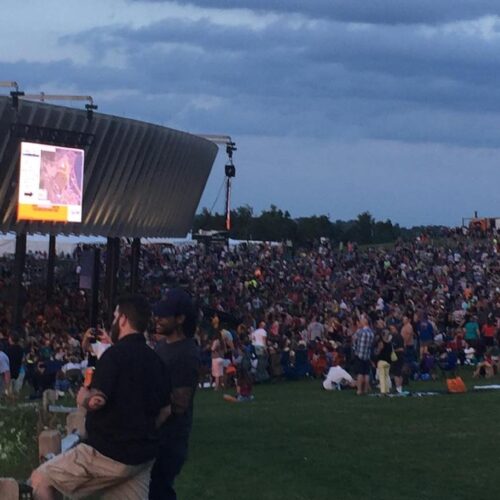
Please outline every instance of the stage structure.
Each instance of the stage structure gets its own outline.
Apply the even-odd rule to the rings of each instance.
[[[20,324],[21,279],[24,267],[27,233],[50,234],[47,294],[51,295],[55,252],[55,238],[58,234],[103,236],[107,238],[106,295],[111,305],[116,286],[120,237],[133,240],[131,289],[137,289],[140,238],[184,237],[190,230],[195,213],[218,151],[216,143],[199,136],[157,125],[95,112],[97,107],[90,97],[76,96],[90,101],[83,110],[28,100],[46,101],[56,96],[42,94],[29,96],[20,91],[16,82],[0,82],[1,86],[14,88],[10,96],[0,96],[0,232],[16,232],[16,281],[15,300],[16,324]]]

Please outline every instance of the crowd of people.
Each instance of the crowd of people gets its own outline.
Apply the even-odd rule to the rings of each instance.
[[[476,375],[496,373],[499,358],[498,339],[500,320],[500,300],[499,245],[495,234],[466,235],[458,231],[445,240],[431,242],[424,236],[413,242],[400,242],[388,247],[361,249],[349,243],[343,248],[334,248],[327,242],[293,252],[287,246],[275,245],[239,246],[208,251],[199,246],[176,252],[168,258],[161,253],[152,268],[166,268],[169,274],[184,283],[203,306],[205,325],[199,332],[206,375],[211,371],[214,389],[231,382],[234,370],[250,371],[254,382],[283,378],[294,379],[306,376],[323,377],[331,367],[340,366],[350,375],[366,375],[363,393],[376,368],[384,393],[393,382],[397,391],[414,378],[429,379],[444,373],[453,373],[459,364],[482,365]],[[368,338],[363,332],[368,330],[374,334]]]
[[[171,286],[182,286],[195,298],[202,312],[196,335],[202,354],[203,365],[200,383],[219,389],[232,383],[237,374],[258,383],[270,379],[295,379],[307,376],[323,378],[331,367],[338,366],[354,376],[380,365],[384,381],[388,372],[397,391],[414,377],[434,377],[444,369],[450,371],[459,364],[483,364],[480,373],[492,374],[496,371],[500,314],[499,246],[496,234],[467,235],[457,231],[448,234],[446,239],[431,241],[424,236],[412,242],[399,241],[387,247],[360,248],[350,242],[335,249],[328,240],[297,250],[281,244],[246,244],[208,247],[201,244],[143,246],[141,262],[141,290],[154,304]],[[33,397],[38,397],[49,385],[65,392],[75,386],[75,368],[95,365],[95,352],[88,342],[82,350],[82,333],[88,328],[89,294],[78,288],[78,280],[66,277],[68,268],[76,275],[82,249],[78,248],[64,259],[65,283],[57,285],[50,301],[46,300],[44,288],[36,281],[36,272],[46,257],[42,254],[28,256],[24,293],[23,325],[21,331],[12,331],[11,274],[8,259],[0,263],[0,348],[12,361],[13,389],[20,388],[19,377],[31,384]],[[119,273],[121,283],[126,283],[130,275],[130,248],[125,246],[122,252]],[[373,339],[360,341],[362,329],[373,331]]]
[[[303,248],[271,243],[228,246],[193,244],[178,246],[158,244],[144,246],[140,263],[142,298],[120,299],[109,328],[104,328],[107,311],[101,310],[99,329],[89,325],[89,292],[79,288],[80,259],[85,249],[77,247],[72,255],[60,259],[57,282],[49,301],[39,279],[43,274],[45,254],[28,255],[23,284],[23,325],[14,328],[12,292],[14,278],[11,259],[0,260],[0,385],[8,398],[20,393],[24,385],[30,387],[30,398],[39,398],[47,388],[74,393],[78,404],[87,410],[87,441],[32,473],[35,499],[54,499],[55,491],[82,494],[114,488],[118,494],[155,498],[175,498],[173,483],[186,458],[194,393],[197,386],[234,392],[223,396],[227,402],[253,401],[252,385],[270,380],[295,380],[306,377],[316,377],[327,391],[352,386],[360,396],[369,392],[376,378],[382,393],[399,392],[415,378],[424,380],[455,373],[459,365],[474,365],[474,376],[492,377],[498,371],[500,355],[500,247],[496,233],[469,235],[456,231],[445,239],[431,241],[425,237],[374,248],[361,248],[351,243],[334,248],[328,240]],[[131,278],[130,247],[124,246],[120,259],[119,280],[123,285]],[[96,379],[89,385],[83,384],[83,372],[94,366]],[[85,462],[86,476],[78,467]],[[146,362],[148,375],[140,367]],[[109,472],[103,479],[102,466]],[[159,357],[152,357],[152,347]]]

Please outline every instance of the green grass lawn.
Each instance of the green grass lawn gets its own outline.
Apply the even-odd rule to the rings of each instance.
[[[353,391],[327,392],[320,389],[317,380],[256,387],[256,399],[253,403],[233,404],[224,402],[218,393],[200,390],[196,403],[196,415],[191,446],[191,456],[178,481],[180,499],[260,499],[306,500],[334,499],[469,499],[495,496],[500,470],[499,448],[500,438],[500,392],[473,393],[415,398],[393,398],[357,397]],[[443,381],[414,384],[412,388],[427,389],[444,387]]]
[[[424,397],[393,398],[357,397],[353,391],[324,392],[317,380],[264,385],[255,387],[255,401],[251,403],[233,404],[223,401],[221,394],[208,390],[199,391],[196,398],[195,420],[190,449],[190,458],[177,482],[177,489],[181,500],[207,499],[228,500],[282,499],[286,500],[363,499],[453,499],[494,498],[500,472],[499,456],[500,430],[500,392],[470,392],[466,394]],[[0,443],[11,425],[25,430],[22,439],[35,443],[29,432],[36,420],[31,409],[19,410],[0,410],[0,421],[8,422],[0,426]],[[0,462],[0,474],[24,479],[35,464],[37,454],[27,447],[13,460]],[[445,387],[441,381],[412,384],[412,389],[427,390]],[[469,387],[473,385],[468,376],[464,376]]]

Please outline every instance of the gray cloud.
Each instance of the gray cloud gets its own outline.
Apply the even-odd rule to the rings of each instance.
[[[376,24],[428,24],[432,25],[456,21],[469,20],[490,15],[500,15],[500,4],[495,0],[368,0],[221,0],[176,0],[175,3],[183,5],[193,5],[204,8],[233,9],[248,9],[253,11],[301,14],[308,17],[320,19],[330,19],[345,22]],[[166,0],[132,0],[136,1],[146,1],[157,2]]]
[[[447,20],[473,18],[491,11],[487,2],[448,2],[401,2],[374,14],[371,2],[362,2],[366,11],[356,13],[358,2],[291,2],[286,3],[315,21],[294,15],[269,16],[259,27],[223,25],[224,15],[195,21],[187,18],[166,18],[135,29],[127,25],[112,25],[61,37],[59,43],[89,53],[90,62],[63,60],[45,63],[20,60],[14,63],[0,62],[0,73],[19,80],[27,91],[71,88],[71,92],[92,93],[103,112],[145,120],[193,132],[228,133],[238,141],[236,203],[248,203],[261,210],[272,201],[298,215],[306,213],[330,213],[347,219],[368,208],[378,217],[389,217],[406,223],[430,222],[455,222],[475,208],[493,213],[500,147],[500,40],[495,31],[489,37],[468,26],[438,26]],[[223,171],[218,164],[213,191],[208,185],[205,205],[211,206]],[[270,0],[264,4],[257,1],[247,5],[280,10],[284,3]],[[221,0],[198,1],[199,6],[224,6]],[[363,14],[368,25],[352,25],[344,21],[354,21]],[[404,21],[400,4],[408,7]],[[246,5],[235,0],[231,5]],[[432,28],[417,23],[433,24]]]
[[[106,46],[124,49],[132,60],[137,54],[141,58],[153,53],[162,59],[175,57],[174,52],[186,58],[183,66],[207,62],[234,67],[243,73],[248,66],[256,70],[249,83],[258,81],[261,75],[283,70],[288,78],[307,73],[313,68],[318,74],[327,73],[333,64],[360,74],[367,73],[384,74],[402,79],[410,77],[447,79],[464,83],[497,85],[500,39],[490,40],[471,35],[439,33],[429,35],[418,29],[395,27],[391,28],[375,27],[359,30],[353,30],[343,24],[326,22],[298,27],[281,22],[277,22],[261,30],[239,27],[230,27],[213,24],[206,20],[194,22],[185,20],[167,19],[139,29],[123,27],[94,30],[72,37],[73,41],[85,44],[92,43],[96,58],[105,52]],[[165,51],[165,46],[174,47]]]
[[[281,21],[270,24],[264,29],[225,26],[205,20],[166,19],[138,29],[122,26],[100,28],[65,38],[63,42],[86,44],[94,54],[97,74],[89,75],[77,68],[78,80],[103,89],[124,88],[139,88],[164,105],[171,120],[180,126],[207,130],[222,126],[246,134],[279,134],[286,130],[289,134],[330,137],[362,137],[413,142],[440,142],[474,146],[499,147],[500,139],[496,126],[500,105],[499,41],[461,32],[423,31],[420,27],[378,26],[353,29],[339,22],[291,23]],[[126,70],[112,70],[105,66],[106,54],[109,50],[126,54]],[[215,105],[206,109],[194,103],[199,95],[214,99]],[[146,103],[143,111],[153,116],[159,108],[151,103],[150,114]]]
[[[217,130],[241,134],[315,136],[327,138],[369,138],[410,142],[438,142],[474,147],[500,147],[500,135],[497,124],[500,112],[500,40],[482,38],[466,32],[427,31],[415,26],[370,26],[355,30],[340,22],[291,23],[281,20],[259,29],[221,25],[206,20],[164,19],[137,29],[123,25],[98,28],[61,38],[60,43],[86,46],[92,55],[90,64],[74,64],[66,60],[47,64],[23,62],[0,65],[3,74],[15,74],[19,80],[41,90],[42,85],[61,87],[76,81],[82,91],[103,95],[101,109],[118,113],[124,108],[133,116],[198,131]],[[124,67],[112,68],[108,63],[115,53],[124,55]],[[133,92],[142,97],[131,98]]]

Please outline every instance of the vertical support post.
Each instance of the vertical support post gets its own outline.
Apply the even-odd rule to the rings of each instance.
[[[137,293],[139,286],[139,266],[141,251],[141,243],[140,238],[134,238],[132,242],[131,249],[131,268],[130,285],[130,289],[132,293]]]
[[[54,284],[54,273],[56,254],[56,235],[49,235],[49,246],[47,268],[46,289],[46,293],[47,299],[51,299],[53,294]]]
[[[119,264],[120,242],[119,238],[108,237],[107,241],[106,268],[106,282],[105,286],[107,309],[107,315],[108,323],[111,324],[113,319],[113,306],[115,301],[117,288],[117,275]]]
[[[21,233],[16,235],[15,257],[14,268],[14,305],[13,324],[16,329],[20,329],[22,322],[22,317],[24,302],[22,280],[25,267],[27,238],[26,233]]]
[[[231,177],[227,175],[226,182],[226,194],[225,225],[225,229],[229,232],[231,228],[231,209],[230,205],[231,201]]]
[[[91,327],[97,327],[98,318],[99,296],[100,265],[100,249],[94,249],[93,261],[92,276],[91,291],[90,324]]]

